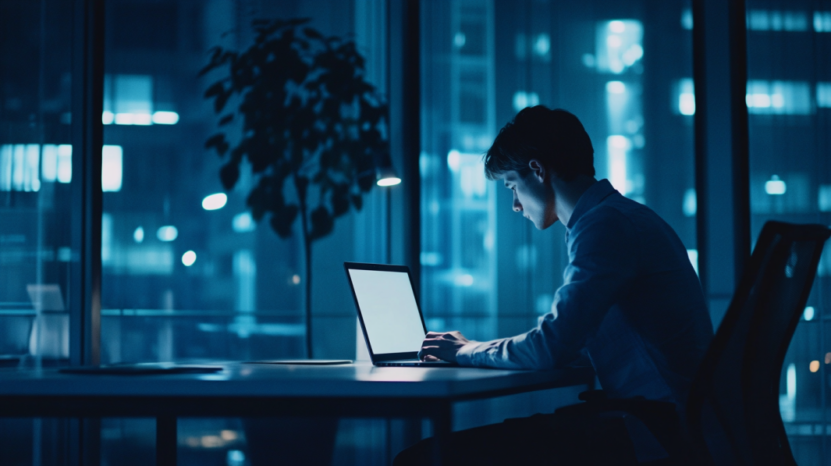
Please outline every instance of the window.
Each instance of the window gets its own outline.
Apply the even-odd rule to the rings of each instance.
[[[747,103],[749,112],[750,148],[751,230],[754,241],[767,220],[830,225],[831,195],[831,159],[827,156],[831,141],[829,137],[828,82],[831,78],[831,69],[828,65],[828,53],[831,43],[825,27],[827,12],[816,8],[819,4],[809,2],[755,1],[748,2],[748,86]],[[780,410],[795,458],[799,464],[826,464],[831,420],[826,409],[831,398],[828,374],[831,357],[831,328],[828,323],[831,279],[831,257],[827,244],[807,305],[786,356],[780,383]]]
[[[0,91],[0,210],[4,219],[0,222],[0,342],[0,366],[20,366],[29,367],[69,363],[69,333],[70,283],[79,252],[70,232],[72,223],[80,221],[74,211],[75,183],[72,179],[72,155],[71,96],[72,74],[71,24],[62,20],[71,13],[71,6],[62,3],[3,2],[0,6],[0,16],[20,20],[3,24],[0,46],[0,82],[4,83]]]
[[[303,321],[305,268],[299,229],[288,239],[278,239],[267,218],[255,223],[246,200],[255,182],[247,165],[234,189],[226,192],[218,176],[224,163],[204,142],[218,130],[211,101],[204,98],[205,89],[221,74],[196,75],[208,62],[210,48],[217,45],[243,51],[253,39],[250,23],[256,18],[312,18],[310,25],[327,34],[356,38],[362,53],[369,58],[366,71],[383,87],[383,53],[366,35],[378,28],[376,5],[335,2],[322,11],[315,2],[285,2],[273,5],[179,0],[158,6],[120,0],[107,9],[108,27],[104,92],[104,213],[102,225],[102,362],[194,360],[199,358],[244,359],[303,357],[305,330]],[[314,244],[314,294],[325,296],[313,303],[320,334],[316,337],[318,357],[352,357],[355,340],[328,337],[343,332],[353,337],[355,313],[336,259],[356,260],[355,248],[371,252],[375,246],[352,234],[373,213],[357,218],[347,216],[339,219],[332,236]],[[384,200],[379,193],[370,193],[365,200],[369,211]],[[236,108],[239,102],[231,101],[227,108]]]
[[[0,368],[38,368],[70,364],[70,312],[77,312],[78,293],[74,292],[79,275],[80,240],[72,234],[79,221],[78,177],[72,179],[73,107],[73,37],[72,22],[64,20],[72,16],[72,2],[56,2],[0,1],[0,157]],[[12,464],[55,464],[61,461],[61,447],[68,444],[67,421],[60,419],[4,419],[0,420],[0,462]]]
[[[673,226],[689,249],[691,260],[695,261],[695,204],[692,133],[691,33],[678,21],[665,21],[661,18],[679,18],[689,5],[683,2],[664,2],[660,6],[634,1],[606,9],[599,0],[569,7],[556,2],[482,0],[423,2],[422,45],[422,153],[420,161],[422,180],[422,300],[429,330],[462,330],[469,338],[481,340],[514,335],[532,328],[538,316],[549,311],[567,259],[561,224],[541,233],[510,209],[511,195],[498,184],[484,179],[482,157],[501,127],[523,108],[539,104],[571,111],[580,118],[593,141],[598,178],[608,178],[621,193],[653,208]]]
[[[385,93],[385,16],[382,1],[307,1],[273,2],[179,0],[152,4],[130,0],[108,1],[104,96],[104,200],[102,226],[102,307],[101,360],[105,363],[158,361],[257,360],[306,357],[304,316],[306,271],[299,225],[295,222],[292,237],[282,240],[269,225],[269,216],[256,223],[246,199],[257,181],[246,164],[234,189],[225,191],[219,173],[226,161],[204,145],[219,129],[212,101],[204,97],[207,88],[223,74],[217,69],[199,78],[199,71],[208,63],[212,46],[244,51],[254,40],[253,19],[311,18],[309,25],[322,33],[354,39],[366,60],[366,76]],[[313,339],[316,358],[354,358],[357,315],[342,267],[343,260],[383,262],[385,197],[377,187],[363,198],[363,208],[337,219],[333,234],[313,244]],[[180,449],[180,460],[210,457],[223,464],[242,464],[247,460],[241,421],[232,419],[180,421],[180,437],[188,447]],[[104,420],[111,435],[104,443],[104,456],[116,464],[126,461],[120,443],[142,443],[152,428],[144,429],[141,419]],[[239,115],[227,126],[229,135],[240,130]],[[232,98],[225,108],[236,109],[240,102]],[[350,424],[356,429],[375,428],[359,423]]]
[[[576,3],[529,0],[421,1],[421,301],[429,330],[461,330],[472,339],[491,339],[525,332],[549,309],[567,259],[561,224],[541,233],[510,210],[510,193],[482,176],[482,157],[501,127],[523,108],[540,104],[568,109],[581,119],[593,141],[598,178],[607,178],[625,195],[654,209],[678,232],[696,266],[696,196],[693,177],[693,117],[696,113],[691,51],[692,15],[690,1],[665,2],[592,0]],[[218,125],[205,91],[212,77],[198,77],[213,45],[243,49],[254,39],[248,25],[256,18],[311,18],[310,25],[328,34],[354,38],[366,59],[366,76],[387,94],[387,0],[303,0],[276,2],[237,0],[145,2],[137,0],[107,1],[103,109],[101,256],[103,276],[101,354],[102,363],[303,357],[306,268],[296,224],[291,239],[278,239],[266,220],[256,222],[245,200],[255,180],[244,169],[234,190],[225,191],[218,177],[223,161],[204,146]],[[82,124],[77,113],[80,77],[73,75],[74,1],[0,1],[0,173],[0,367],[40,367],[69,363],[70,316],[82,311],[73,287],[86,263],[80,254],[81,157],[72,140]],[[831,224],[831,160],[829,156],[831,10],[825,2],[754,0],[747,3],[749,75],[746,94],[751,136],[750,203],[754,239],[767,219]],[[355,313],[340,261],[389,262],[398,247],[390,233],[393,192],[375,189],[363,197],[363,210],[337,219],[333,233],[314,244],[313,316],[316,358],[349,358],[355,353]],[[783,368],[779,406],[799,464],[826,464],[831,420],[828,413],[831,348],[828,304],[831,251],[827,251]],[[0,420],[2,461],[55,463],[70,430],[63,420]],[[240,421],[195,419],[179,423],[188,454],[236,465],[246,462]],[[152,420],[103,420],[102,451],[106,462],[151,461]],[[338,455],[356,463],[379,462],[386,454],[381,445],[357,445],[352,438],[384,438],[385,426],[348,419]]]

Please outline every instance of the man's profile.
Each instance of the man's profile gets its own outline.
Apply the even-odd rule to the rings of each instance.
[[[699,282],[683,245],[673,229],[648,207],[621,196],[607,180],[596,181],[591,140],[577,117],[566,111],[538,106],[524,109],[502,129],[484,158],[486,175],[513,191],[513,209],[543,231],[558,221],[565,225],[568,260],[562,287],[557,289],[550,312],[540,318],[537,326],[518,336],[482,342],[470,341],[459,332],[428,333],[419,354],[422,359],[454,361],[464,366],[541,370],[563,368],[588,358],[606,395],[611,398],[637,397],[674,403],[682,418],[690,383],[714,333]],[[574,438],[574,426],[564,426],[554,415],[539,415],[455,433],[451,436],[445,460],[487,463],[523,459],[556,461],[559,449],[567,449],[564,432]],[[430,453],[429,441],[423,441],[398,455],[396,464],[416,463]],[[586,436],[605,436],[612,427],[601,425],[582,429]]]

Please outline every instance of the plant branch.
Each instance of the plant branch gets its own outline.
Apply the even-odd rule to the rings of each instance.
[[[311,282],[312,258],[311,239],[307,220],[306,193],[302,192],[298,182],[299,174],[294,170],[293,175],[295,189],[297,194],[301,220],[301,229],[303,237],[303,242],[305,265],[305,296],[306,354],[309,359],[313,359],[312,324],[312,291]]]

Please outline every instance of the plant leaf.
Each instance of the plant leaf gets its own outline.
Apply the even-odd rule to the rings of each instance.
[[[375,176],[374,172],[364,172],[357,177],[357,182],[359,189],[363,192],[370,192],[375,183]]]
[[[286,205],[281,209],[273,213],[270,219],[269,223],[272,229],[282,238],[289,238],[292,234],[292,226],[299,212],[299,209],[297,205]]]
[[[238,163],[232,160],[221,168],[220,173],[220,179],[225,190],[230,191],[235,185],[239,178],[240,173]]]
[[[338,217],[348,212],[350,205],[349,186],[345,184],[340,184],[335,186],[333,190],[332,189],[331,201],[334,217]]]
[[[230,114],[223,117],[219,120],[218,126],[223,126],[229,123],[234,119],[234,114]]]
[[[303,29],[304,34],[309,37],[315,39],[321,40],[324,38],[322,34],[313,28],[309,27]]]
[[[296,19],[291,19],[285,22],[287,25],[295,27],[300,25],[305,24],[311,21],[311,18],[294,18]]]
[[[324,206],[320,206],[311,212],[310,220],[311,218],[311,231],[310,236],[312,240],[316,240],[326,236],[332,232],[334,227],[334,218]]]
[[[225,89],[224,84],[224,80],[220,80],[207,88],[204,94],[204,97],[207,98],[220,95]]]
[[[276,179],[269,177],[261,177],[258,183],[249,194],[246,200],[246,204],[251,208],[252,217],[257,221],[261,220],[266,212],[275,210],[275,205],[281,208],[284,204],[281,198],[275,199],[274,193],[282,193],[282,179]]]
[[[229,146],[225,139],[225,133],[219,133],[210,137],[205,143],[204,147],[207,149],[214,148],[220,157],[224,156],[227,151]]]
[[[202,76],[211,70],[222,64],[221,55],[222,57],[223,50],[221,47],[215,46],[208,51],[212,53],[209,63],[199,71],[198,76]]]
[[[228,100],[234,92],[230,90],[220,93],[216,98],[214,107],[217,114],[222,112]]]

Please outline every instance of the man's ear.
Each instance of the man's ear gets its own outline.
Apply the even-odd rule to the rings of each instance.
[[[541,182],[543,182],[547,180],[549,174],[546,168],[542,162],[537,159],[530,159],[528,166],[532,171],[534,176]]]

